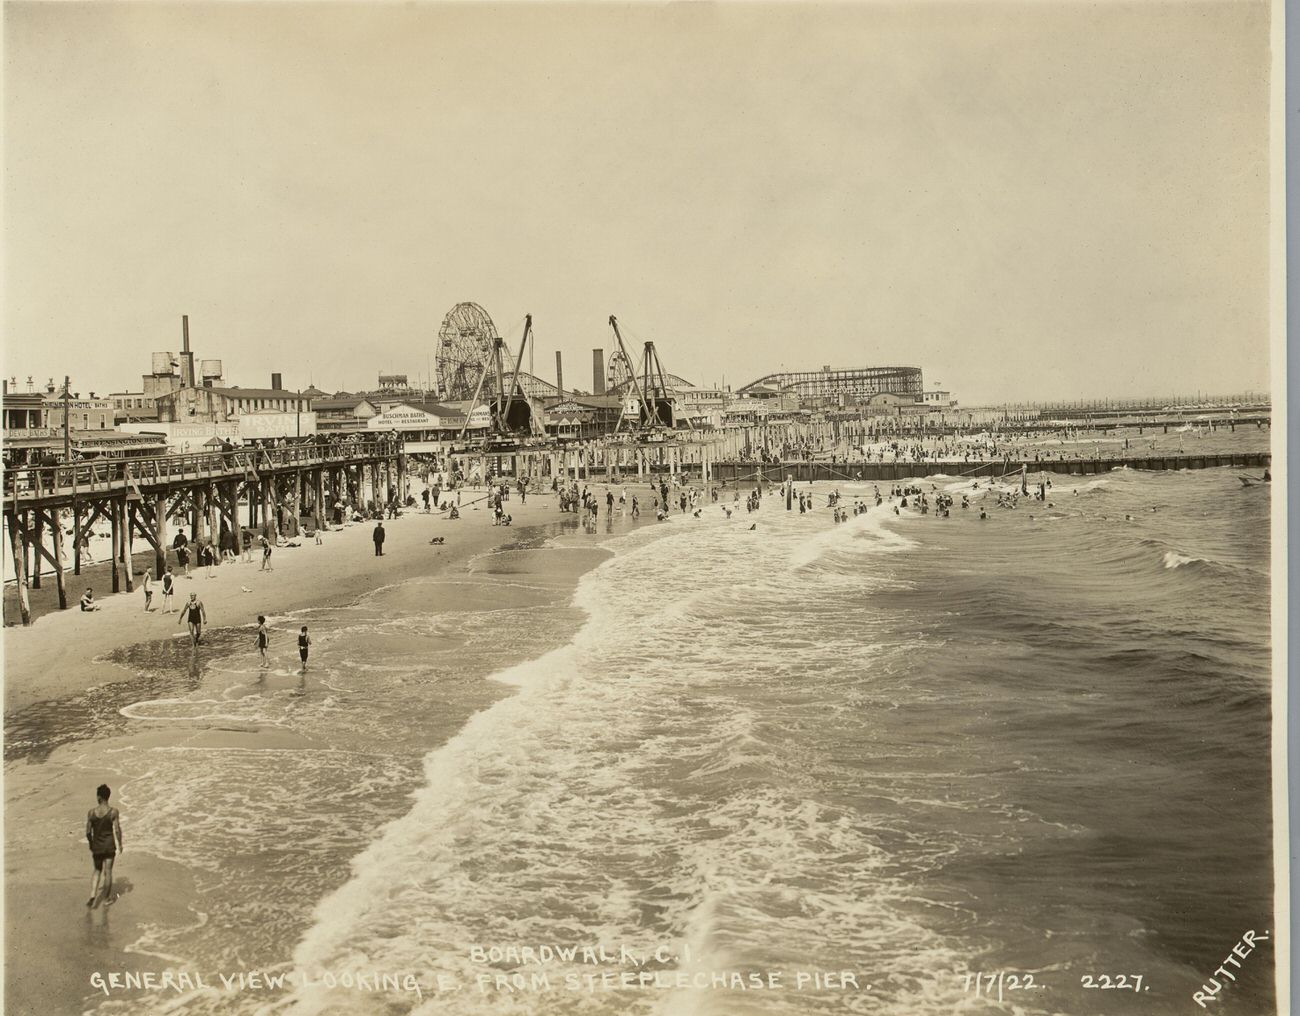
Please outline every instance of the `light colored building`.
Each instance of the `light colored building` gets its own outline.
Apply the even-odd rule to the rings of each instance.
[[[107,398],[113,403],[115,420],[119,423],[156,420],[158,411],[156,399],[141,392],[120,392],[108,394]]]
[[[730,392],[722,387],[688,387],[676,389],[677,412],[680,417],[689,420],[694,427],[721,427],[724,421],[726,408],[731,398]]]
[[[63,401],[46,392],[11,393],[6,388],[0,399],[2,411],[5,461],[11,465],[62,461],[65,441]],[[114,428],[112,402],[108,399],[80,399],[75,396],[69,400],[67,444],[75,459],[134,456],[165,453],[166,447],[158,435],[123,434]]]
[[[157,397],[158,422],[229,422],[244,414],[270,412],[294,415],[310,413],[313,401],[308,396],[275,388],[265,389],[230,387],[185,387]]]
[[[316,414],[318,432],[325,434],[347,434],[367,431],[367,421],[379,414],[379,409],[369,398],[342,393],[335,396],[327,396],[313,401],[313,409]]]
[[[107,398],[95,398],[92,392],[90,399],[82,399],[79,393],[74,393],[66,404],[70,427],[75,430],[113,430],[116,424],[113,401]],[[45,397],[46,405],[46,426],[62,431],[65,408],[65,401],[56,393],[47,393]]]
[[[445,455],[451,452],[453,444],[482,435],[491,425],[490,411],[487,406],[478,406],[469,414],[467,426],[463,408],[439,403],[412,400],[389,405],[385,410],[365,420],[367,431],[372,434],[396,434],[402,439],[404,450],[409,453]],[[464,439],[460,437],[462,427],[467,431]]]

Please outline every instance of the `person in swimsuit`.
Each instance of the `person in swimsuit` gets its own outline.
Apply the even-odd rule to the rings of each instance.
[[[308,629],[306,625],[302,625],[298,639],[299,652],[302,665],[301,672],[305,674],[307,666],[308,657],[311,640],[308,634]]]
[[[167,566],[165,571],[161,579],[163,598],[162,609],[162,613],[174,612],[173,600],[174,586],[174,578],[171,567]]]
[[[116,854],[124,849],[118,810],[107,805],[112,792],[107,785],[100,785],[97,789],[97,806],[88,812],[85,831],[94,866],[92,881],[92,891],[86,905],[93,908],[101,901],[111,902],[113,864]]]
[[[204,606],[195,593],[191,593],[189,601],[178,617],[178,624],[182,619],[187,620],[193,646],[199,644],[201,636],[202,625],[206,623],[206,615]]]
[[[266,571],[274,570],[270,563],[270,559],[272,551],[271,543],[264,534],[260,539],[262,546],[262,556],[261,565],[259,570]]]
[[[256,634],[256,643],[260,658],[260,667],[265,668],[269,667],[268,651],[269,641],[269,636],[266,627],[266,619],[264,615],[258,615],[258,626]]]

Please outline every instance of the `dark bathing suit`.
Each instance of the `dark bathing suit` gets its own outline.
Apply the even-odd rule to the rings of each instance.
[[[113,830],[113,821],[116,813],[115,809],[110,809],[104,816],[98,816],[92,811],[89,817],[92,832],[90,846],[96,872],[102,870],[104,860],[115,858],[116,851]]]
[[[200,624],[202,620],[202,608],[197,605],[190,605],[188,609],[188,622],[192,624]]]
[[[306,635],[300,634],[298,638],[298,642],[301,660],[306,663],[308,656],[308,644]]]

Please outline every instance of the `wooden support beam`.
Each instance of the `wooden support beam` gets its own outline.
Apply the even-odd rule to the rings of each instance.
[[[19,607],[21,623],[26,626],[31,624],[30,600],[28,586],[26,539],[25,531],[20,529],[16,512],[8,512],[6,515],[10,536],[15,574],[15,585]]]
[[[242,555],[243,549],[243,537],[238,515],[238,480],[231,480],[222,485],[225,508],[225,515],[230,526],[233,548],[236,556]]]
[[[194,503],[193,516],[193,539],[196,543],[203,541],[206,535],[208,511],[206,487],[201,486],[194,489],[193,494]]]
[[[209,534],[214,549],[218,554],[219,562],[220,530],[221,517],[220,512],[219,488],[217,481],[210,481],[206,486],[205,494],[208,510]]]
[[[42,512],[38,509],[34,513],[34,531],[32,539],[36,553],[34,562],[35,566],[31,579],[31,587],[35,589],[41,589],[41,575],[42,569],[41,558],[45,551],[43,538],[44,520]]]
[[[37,524],[43,529],[46,521],[42,509],[38,508],[32,511],[33,518],[31,522],[20,520],[18,524],[24,531],[24,536],[34,552],[35,562],[35,568],[40,569],[42,559],[53,567],[55,563],[54,554],[42,543],[36,544],[33,537]],[[32,573],[29,572],[29,580]]]
[[[153,508],[143,501],[135,502],[128,501],[128,520],[134,531],[138,532],[154,550],[157,559],[164,559],[165,544],[158,543],[153,514]]]
[[[74,498],[72,505],[72,511],[74,532],[73,537],[74,542],[73,553],[73,574],[79,576],[81,573],[81,551],[82,535],[81,512],[80,503]]]
[[[57,593],[60,610],[67,610],[67,600],[64,575],[63,550],[63,533],[61,521],[61,511],[54,507],[51,511],[51,527],[53,531],[54,562]]]
[[[167,527],[167,510],[165,493],[157,493],[155,497],[153,522],[154,526],[154,537],[156,577],[161,578],[166,569]]]
[[[125,590],[129,593],[134,591],[134,571],[132,549],[132,538],[131,527],[127,523],[127,513],[128,501],[125,495],[121,498],[119,510],[121,514],[122,522],[120,529],[122,536],[122,543],[123,563],[125,570]]]
[[[112,564],[111,577],[111,589],[114,594],[120,591],[119,559],[120,546],[121,526],[119,518],[117,500],[111,500],[109,508],[111,523],[111,551],[110,555]]]
[[[272,543],[278,545],[278,539],[280,531],[280,523],[279,502],[273,477],[268,477],[266,483],[266,496],[269,500],[266,512],[266,521],[270,524],[270,531],[269,537]]]

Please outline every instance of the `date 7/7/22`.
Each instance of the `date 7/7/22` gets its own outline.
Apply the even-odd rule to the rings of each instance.
[[[1030,972],[997,971],[989,972],[967,971],[962,977],[964,991],[976,997],[984,997],[1003,1001],[1007,993],[1047,989],[1048,985],[1035,979],[1035,975]],[[1087,973],[1080,976],[1080,986],[1085,989],[1110,990],[1130,990],[1136,992],[1150,991],[1143,974],[1124,973],[1118,974],[1105,974]]]

